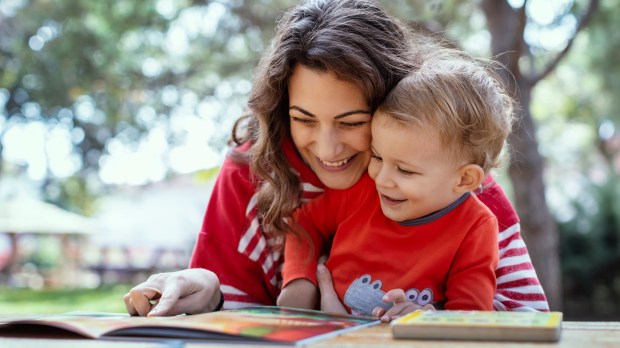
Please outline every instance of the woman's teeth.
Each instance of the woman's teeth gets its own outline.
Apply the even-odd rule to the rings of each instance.
[[[334,162],[330,162],[321,160],[321,161],[325,166],[332,167],[337,167],[345,165],[350,159],[351,158],[347,158],[345,159],[340,161]]]

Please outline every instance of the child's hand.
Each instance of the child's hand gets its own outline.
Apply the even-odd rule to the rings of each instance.
[[[394,304],[387,312],[384,308],[378,307],[374,308],[372,314],[376,317],[380,317],[382,322],[388,322],[400,316],[419,310],[436,310],[431,304],[424,305],[423,307],[414,303],[407,301],[404,290],[400,289],[394,289],[387,292],[382,298],[384,302],[393,302]]]
[[[310,309],[316,309],[318,302],[318,291],[315,285],[307,279],[301,278],[300,279],[296,279],[287,284],[282,290],[277,300],[277,305],[280,306]]]

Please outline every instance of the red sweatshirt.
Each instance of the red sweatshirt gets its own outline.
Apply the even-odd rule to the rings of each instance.
[[[467,193],[447,208],[422,218],[400,223],[389,219],[383,214],[374,181],[366,174],[354,186],[346,190],[328,190],[320,197],[302,206],[295,214],[295,219],[304,229],[310,238],[287,237],[283,273],[285,285],[294,279],[304,278],[316,282],[316,262],[323,245],[333,238],[333,242],[326,266],[330,269],[335,289],[342,303],[354,314],[371,316],[374,308],[381,307],[389,309],[390,305],[382,301],[383,294],[393,289],[404,289],[408,301],[423,306],[430,303],[437,309],[466,310],[492,310],[496,282],[495,271],[498,255],[497,241],[498,235],[497,219],[476,197]]]

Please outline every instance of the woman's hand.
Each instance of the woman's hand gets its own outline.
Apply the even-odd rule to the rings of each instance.
[[[387,292],[382,299],[385,302],[392,302],[393,306],[387,311],[381,307],[377,307],[373,310],[372,315],[381,319],[382,322],[388,322],[400,316],[419,310],[435,310],[434,306],[430,304],[423,306],[407,301],[405,292],[401,289],[394,289]]]
[[[332,279],[331,274],[328,269],[325,265],[321,263],[317,267],[317,280],[319,287],[321,303],[320,304],[320,309],[325,312],[342,313],[348,313],[345,307],[340,301],[334,288]]]
[[[213,272],[200,268],[194,268],[173,272],[156,274],[149,277],[147,281],[134,287],[123,297],[128,313],[133,316],[171,316],[185,313],[190,314],[203,313],[213,311],[219,306],[221,295],[219,279]]]

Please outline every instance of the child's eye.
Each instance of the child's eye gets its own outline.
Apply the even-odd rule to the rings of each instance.
[[[382,158],[373,152],[371,156],[371,160],[372,159],[380,161],[382,160]]]
[[[398,170],[401,174],[409,176],[409,175],[420,174],[412,171],[411,171],[403,169],[399,167],[398,166]]]

